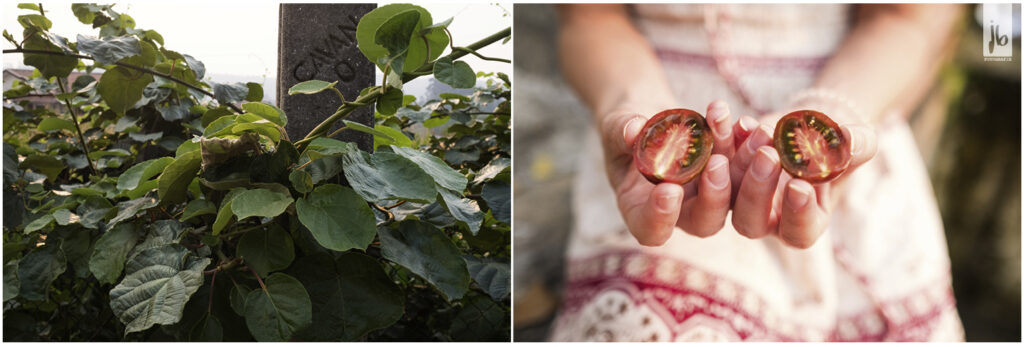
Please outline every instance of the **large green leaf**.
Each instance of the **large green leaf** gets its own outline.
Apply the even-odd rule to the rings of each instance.
[[[477,171],[473,181],[472,182],[474,185],[479,184],[498,177],[501,173],[509,171],[505,170],[511,166],[511,159],[502,157],[492,159],[486,166]]]
[[[247,190],[243,188],[237,188],[231,190],[222,201],[213,225],[212,230],[213,235],[218,235],[234,218],[232,203],[234,198]]]
[[[92,254],[89,260],[89,269],[99,282],[111,284],[115,283],[120,276],[122,271],[128,254],[135,246],[138,241],[140,236],[134,224],[127,223],[118,225],[112,229],[101,235],[97,241]]]
[[[131,190],[136,188],[141,181],[147,180],[159,173],[163,171],[166,166],[173,162],[175,158],[169,157],[163,157],[144,161],[133,166],[119,176],[117,182],[117,190]]]
[[[210,263],[210,259],[195,257],[183,246],[173,244],[144,250],[127,262],[125,270],[126,277],[110,291],[110,306],[114,313],[126,327],[125,334],[146,330],[156,324],[167,325],[177,323],[181,318],[184,307],[190,297],[203,283],[203,270]]]
[[[390,278],[376,259],[359,253],[349,252],[339,255],[334,255],[324,252],[298,259],[294,268],[294,274],[305,286],[309,292],[313,305],[318,308],[313,313],[313,323],[299,335],[305,338],[316,341],[357,341],[371,331],[389,326],[395,323],[403,314],[405,294]]]
[[[211,82],[214,92],[214,97],[220,104],[225,105],[244,100],[248,95],[248,86],[240,82],[232,83],[215,83]]]
[[[408,51],[404,60],[403,72],[409,72],[415,70],[427,62],[435,59],[441,55],[448,44],[448,37],[442,28],[435,28],[428,31],[426,35],[427,43],[420,37],[420,29],[433,25],[432,18],[427,10],[419,6],[407,4],[392,4],[379,7],[363,16],[357,25],[356,36],[359,48],[366,58],[376,63],[383,70],[384,66],[380,59],[388,56],[388,49],[375,42],[378,30],[387,20],[400,13],[411,9],[419,12],[419,20],[410,38]],[[427,57],[427,44],[431,56]]]
[[[26,65],[36,67],[44,77],[48,78],[55,77],[67,77],[70,73],[78,64],[78,59],[74,57],[47,54],[29,53],[23,54],[23,63]],[[61,48],[55,45],[38,33],[28,37],[21,46],[25,49],[38,50],[56,52],[64,52]]]
[[[200,199],[191,201],[187,204],[178,221],[184,222],[190,219],[198,216],[217,213],[217,206],[213,203],[204,199]]]
[[[276,273],[271,275],[264,280],[266,288],[251,291],[247,296],[245,302],[245,316],[247,327],[257,341],[266,342],[277,342],[288,341],[296,331],[304,328],[312,323],[312,305],[309,296],[301,282],[292,277],[282,273]]]
[[[18,278],[18,262],[12,261],[4,265],[3,270],[3,303],[18,296],[20,288],[20,281]]]
[[[101,221],[105,220],[107,216],[111,213],[113,206],[108,199],[98,196],[88,196],[78,205],[77,212],[80,217],[80,222],[82,226],[91,229],[97,229]]]
[[[351,189],[335,184],[326,184],[316,188],[307,198],[300,198],[296,203],[296,208],[299,219],[304,226],[309,229],[314,237],[322,246],[335,251],[343,251],[354,248],[363,249],[374,239],[376,218],[364,199]]]
[[[252,216],[267,217],[274,217],[284,212],[287,208],[294,200],[289,195],[264,189],[252,189],[239,194],[232,203],[232,210],[239,220]]]
[[[476,235],[481,226],[484,214],[480,209],[479,204],[474,200],[462,197],[458,193],[439,187],[438,191],[442,198],[442,202],[455,219],[464,224],[470,230],[473,235]]]
[[[396,88],[389,88],[381,97],[377,99],[376,106],[377,112],[378,112],[384,115],[394,115],[400,107],[403,97],[402,89]]]
[[[37,130],[44,132],[64,129],[62,130],[75,131],[75,125],[72,121],[60,118],[54,117],[49,117],[42,120],[37,126]]]
[[[176,203],[185,201],[188,186],[196,176],[200,167],[201,161],[201,154],[198,150],[181,155],[165,168],[159,179],[158,195],[162,203]]]
[[[384,257],[406,268],[425,279],[441,292],[449,301],[461,298],[469,288],[470,275],[466,267],[466,263],[461,256],[461,252],[443,232],[430,224],[421,221],[405,220],[399,224],[397,230],[382,226],[378,232],[380,236],[382,253]]]
[[[66,167],[64,163],[52,156],[48,156],[37,154],[31,154],[17,166],[21,169],[32,169],[34,172],[44,174],[50,182],[54,181],[57,177]]]
[[[103,73],[97,86],[97,90],[111,110],[115,112],[119,115],[123,115],[137,103],[142,97],[146,86],[153,81],[153,75],[119,66],[117,66]]]
[[[191,329],[189,336],[189,342],[223,342],[223,328],[218,318],[212,314],[208,313]]]
[[[465,62],[461,61],[454,61],[448,57],[443,57],[435,61],[433,68],[433,73],[436,79],[455,88],[473,88],[476,83],[476,75],[472,68]]]
[[[404,147],[413,147],[413,142],[401,131],[385,125],[379,124],[373,128],[378,132],[387,136],[374,136],[374,149],[380,146],[394,145]]]
[[[139,55],[142,49],[137,38],[133,36],[110,37],[102,39],[98,39],[78,34],[77,39],[78,43],[77,46],[79,50],[92,56],[96,62],[106,65],[113,64],[124,58]]]
[[[275,106],[266,104],[259,102],[247,102],[241,106],[246,112],[257,115],[271,122],[283,127],[287,125],[287,118],[283,110]]]
[[[58,244],[48,243],[40,247],[34,249],[22,258],[19,263],[17,269],[17,276],[20,282],[19,296],[26,299],[35,301],[46,300],[51,282],[54,280],[66,270],[66,259],[65,255]]]
[[[390,66],[389,72],[394,71],[394,76],[400,78],[400,72],[403,71],[404,63],[413,34],[417,31],[417,23],[421,14],[412,8],[393,15],[389,18],[379,27],[374,35],[374,42],[383,47],[389,52],[385,58],[378,58],[378,61],[384,61],[384,66]]]
[[[510,315],[507,310],[486,296],[480,295],[472,295],[462,302],[462,307],[452,320],[451,326],[449,330],[453,341],[473,341],[478,342],[482,341],[497,342],[509,340],[509,327]]]
[[[433,187],[433,179],[417,165],[410,160],[397,154],[385,152],[377,152],[371,155],[362,151],[354,151],[343,155],[344,171],[345,176],[352,188],[366,200],[374,202],[392,199],[400,199],[423,202],[429,202],[436,199],[436,193]]]
[[[107,224],[110,226],[114,226],[121,222],[135,217],[138,212],[154,207],[158,205],[158,201],[151,196],[145,196],[135,199],[122,202],[117,205],[118,209],[118,214]]]
[[[266,277],[269,273],[287,268],[295,258],[293,241],[290,235],[277,224],[271,224],[267,227],[246,232],[239,241],[237,248],[237,254],[242,257],[246,265],[252,268],[262,277]],[[243,201],[239,200],[235,202],[235,206]],[[238,199],[245,199],[241,194]]]
[[[509,261],[497,261],[493,259],[480,259],[472,255],[464,254],[463,257],[467,264],[467,268],[472,277],[483,290],[496,300],[501,301],[509,297],[511,290],[511,271]]]
[[[441,159],[428,153],[411,148],[401,147],[392,145],[390,146],[395,153],[407,158],[412,161],[431,176],[442,187],[455,191],[460,192],[464,190],[468,182],[465,176],[450,167]]]
[[[318,80],[308,80],[296,84],[289,89],[288,92],[289,95],[302,94],[314,94],[319,93],[326,90],[334,87],[338,82],[329,82]]]
[[[495,181],[487,183],[483,188],[481,195],[484,200],[487,204],[495,218],[500,221],[507,224],[511,224],[511,187],[508,183],[500,181]]]

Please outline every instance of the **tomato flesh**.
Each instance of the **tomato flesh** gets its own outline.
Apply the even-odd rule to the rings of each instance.
[[[703,170],[709,160],[713,146],[711,131],[703,116],[694,111],[686,109],[671,109],[660,112],[647,121],[634,146],[634,161],[640,173],[652,183],[668,182],[682,184],[691,181]]]
[[[806,180],[811,183],[821,183],[830,181],[840,176],[848,167],[851,159],[850,142],[843,134],[838,125],[831,119],[823,113],[811,110],[802,110],[789,113],[778,121],[773,138],[773,144],[780,156],[782,168],[792,176]]]

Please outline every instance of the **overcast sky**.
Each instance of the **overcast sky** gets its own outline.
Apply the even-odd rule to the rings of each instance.
[[[276,77],[279,5],[275,2],[257,1],[210,1],[117,2],[115,10],[132,15],[140,29],[152,29],[161,33],[168,48],[180,52],[190,54],[204,63],[209,75],[227,82],[235,81],[235,77],[245,77],[249,81],[272,85]],[[450,4],[426,3],[421,5],[430,11],[435,23],[455,16],[450,28],[456,45],[466,45],[511,25],[512,17],[502,15],[512,10],[511,5],[477,4]],[[95,36],[99,31],[79,22],[70,11],[70,2],[44,2],[44,9],[53,23],[52,31],[73,41],[78,33],[85,33]],[[17,38],[21,37],[22,28],[17,22],[17,16],[31,12],[16,7],[17,2],[5,2],[1,6],[3,23],[2,27]],[[511,72],[511,64],[485,61],[469,55],[465,60],[477,71]],[[511,43],[503,45],[491,45],[480,52],[485,55],[511,59],[512,48]],[[23,66],[20,55],[3,55],[4,68]],[[3,40],[3,49],[14,48],[11,44]],[[409,87],[418,89],[422,87],[420,82]]]

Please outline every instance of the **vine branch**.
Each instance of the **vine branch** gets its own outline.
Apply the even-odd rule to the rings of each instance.
[[[169,74],[162,73],[151,69],[121,62],[115,62],[114,65],[121,66],[127,68],[161,77],[175,82],[214,98],[214,94],[198,86],[188,83]],[[9,49],[3,50],[3,54],[19,53],[56,55],[73,57],[81,59],[95,60],[93,57],[85,55],[43,50],[18,48],[19,49]],[[229,102],[226,106],[238,113],[244,113],[244,111]]]
[[[79,140],[90,168],[94,175],[98,175],[97,169],[89,155],[89,150],[82,131],[69,98],[65,98],[64,101],[72,118],[75,129]],[[62,94],[66,95],[67,93],[65,85],[67,81],[66,78],[58,78],[58,84]]]

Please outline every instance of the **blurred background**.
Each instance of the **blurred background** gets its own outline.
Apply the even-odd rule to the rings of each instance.
[[[983,62],[980,5],[967,5],[952,61],[943,67],[937,80],[910,120],[918,146],[927,164],[944,223],[952,266],[954,292],[968,341],[1021,341],[1021,115],[1020,6],[1014,3],[1013,62]],[[560,301],[565,247],[572,220],[570,194],[583,132],[593,131],[589,114],[562,78],[558,65],[556,39],[559,25],[555,6],[521,3],[514,8],[514,29],[517,37],[514,50],[515,103],[514,140],[516,160],[513,171],[515,208],[514,219],[514,336],[516,341],[545,341]]]

